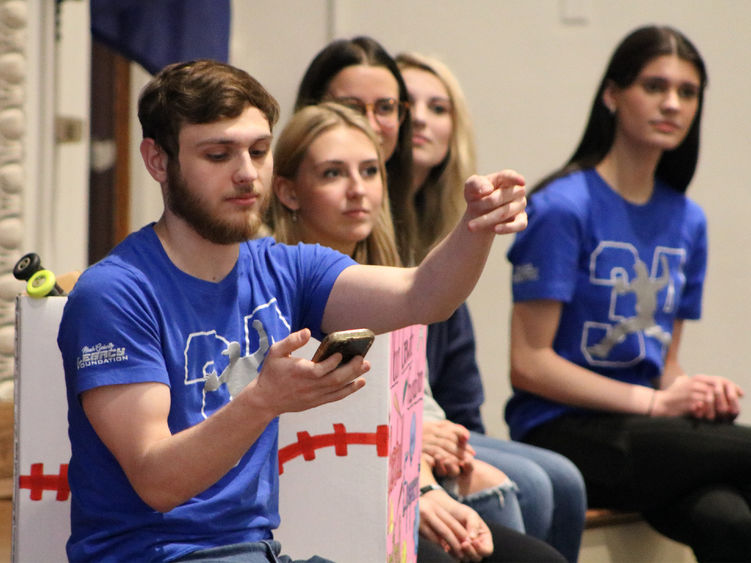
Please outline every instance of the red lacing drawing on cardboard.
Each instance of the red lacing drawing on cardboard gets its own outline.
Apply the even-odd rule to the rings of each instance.
[[[334,432],[315,436],[303,431],[298,433],[298,441],[279,450],[279,472],[283,474],[283,463],[301,455],[307,461],[315,460],[315,450],[326,447],[334,447],[336,456],[347,456],[348,445],[375,445],[377,457],[386,457],[388,453],[388,441],[389,431],[387,425],[378,425],[375,433],[357,432],[346,433],[345,424],[333,424]],[[44,463],[32,463],[29,474],[19,476],[19,490],[29,489],[31,501],[40,501],[44,491],[56,491],[56,501],[67,501],[70,496],[70,490],[68,482],[68,464],[60,464],[58,474],[44,474]]]
[[[33,501],[38,501],[42,499],[43,491],[56,491],[56,501],[68,501],[70,493],[68,481],[68,464],[60,464],[58,475],[51,474],[45,475],[44,470],[43,463],[35,463],[31,465],[30,475],[19,475],[19,489],[30,489],[30,499]]]
[[[279,465],[279,474],[283,473],[284,463],[301,455],[305,461],[315,460],[315,450],[333,446],[336,456],[348,456],[348,445],[375,445],[377,457],[386,457],[388,453],[389,425],[377,425],[375,433],[361,432],[347,432],[344,423],[333,423],[333,433],[312,436],[306,431],[297,432],[297,442],[285,446],[279,449],[278,455]]]

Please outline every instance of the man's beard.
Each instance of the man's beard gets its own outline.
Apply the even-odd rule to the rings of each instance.
[[[171,212],[180,217],[190,224],[199,235],[213,243],[220,244],[233,244],[245,241],[254,237],[262,225],[262,218],[269,199],[262,194],[258,195],[256,211],[248,214],[247,221],[243,223],[234,223],[212,215],[207,209],[207,205],[199,195],[190,190],[177,164],[170,161],[168,165],[167,192],[166,205]]]

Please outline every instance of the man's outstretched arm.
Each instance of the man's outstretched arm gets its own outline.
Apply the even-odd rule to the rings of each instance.
[[[507,170],[485,176],[472,176],[465,184],[466,212],[452,232],[432,250],[419,266],[412,268],[395,268],[358,265],[347,268],[339,276],[330,295],[323,318],[322,329],[326,332],[348,328],[367,327],[379,333],[414,324],[426,324],[447,319],[472,291],[483,270],[495,235],[513,233],[523,230],[527,225],[524,179],[518,173]]]

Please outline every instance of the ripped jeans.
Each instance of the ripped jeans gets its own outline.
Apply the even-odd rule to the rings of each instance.
[[[525,534],[525,529],[519,502],[517,496],[518,488],[514,482],[509,479],[494,487],[489,488],[464,496],[458,494],[451,478],[439,478],[438,481],[453,498],[475,510],[485,522],[495,523]]]

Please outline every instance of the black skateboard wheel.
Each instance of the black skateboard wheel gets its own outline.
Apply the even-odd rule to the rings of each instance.
[[[23,280],[29,280],[33,274],[42,269],[40,257],[36,253],[28,253],[19,259],[15,265],[13,270],[13,274],[16,279]]]
[[[27,281],[27,293],[32,297],[39,298],[49,296],[54,296],[65,295],[65,293],[57,283],[54,273],[43,268],[40,257],[35,253],[31,252],[26,254],[18,260],[13,270],[14,277],[18,279]]]

